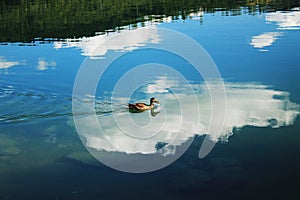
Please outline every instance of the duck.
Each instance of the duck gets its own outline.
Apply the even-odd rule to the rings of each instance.
[[[154,108],[154,103],[160,104],[159,103],[159,102],[156,98],[152,97],[150,100],[150,104],[148,105],[144,103],[140,103],[128,104],[129,111],[132,112],[142,112],[148,110],[150,110]]]

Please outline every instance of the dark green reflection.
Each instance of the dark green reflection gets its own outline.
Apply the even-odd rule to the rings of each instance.
[[[154,18],[161,18],[164,16],[172,16],[175,18],[181,15],[184,20],[186,15],[192,12],[198,11],[200,8],[207,12],[214,12],[216,8],[223,10],[226,15],[230,10],[232,15],[240,15],[240,7],[246,7],[249,13],[252,13],[279,10],[286,10],[300,5],[300,0],[67,0],[69,1],[53,0],[49,1],[45,0],[0,0],[0,42],[29,42],[36,38],[65,38],[85,36],[93,36],[97,32],[101,32],[111,29],[115,30],[124,25],[133,24]]]

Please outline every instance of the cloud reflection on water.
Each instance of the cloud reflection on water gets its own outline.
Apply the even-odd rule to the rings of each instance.
[[[47,70],[49,67],[54,68],[56,67],[56,62],[54,61],[46,61],[45,59],[41,58],[39,58],[37,67],[36,68],[37,70],[42,71]]]
[[[277,40],[279,36],[282,36],[282,33],[278,32],[267,32],[269,33],[264,33],[260,35],[252,37],[251,42],[250,44],[255,48],[263,48],[269,46],[270,46]]]
[[[266,23],[276,23],[278,31],[279,30],[299,30],[300,28],[300,11],[296,9],[295,9],[291,11],[284,11],[286,12],[280,11],[268,13],[265,16]],[[254,48],[259,48],[261,52],[262,51],[269,51],[265,49],[262,48],[267,47],[273,45],[273,43],[279,38],[277,37],[283,36],[283,32],[267,32],[257,36],[253,36],[250,43]]]
[[[6,57],[1,57],[0,55],[0,69],[7,69],[21,64],[20,62],[16,61],[9,61],[4,58]]]
[[[116,40],[111,39],[115,35],[119,33],[113,32],[106,35],[99,35],[91,37],[85,37],[78,39],[67,39],[64,41],[54,42],[54,48],[58,49],[63,48],[77,47],[81,49],[84,56],[95,57],[103,57],[109,51],[131,51],[139,47],[147,45],[144,43],[150,43],[157,44],[160,40],[156,29],[154,28],[155,26],[148,23],[146,26],[149,27],[154,27],[151,29],[147,29],[143,30],[143,27],[138,28],[133,30],[124,30],[121,32],[125,33],[128,31],[134,32],[136,34],[123,34]],[[106,41],[110,39],[109,46]],[[96,48],[101,45],[102,44],[101,48]],[[136,37],[129,37],[133,35]]]
[[[127,112],[122,112],[102,115],[98,115],[98,121],[91,121],[88,116],[84,119],[86,124],[85,131],[81,136],[86,143],[85,145],[93,149],[104,150],[110,152],[121,152],[129,154],[149,154],[160,153],[163,155],[175,154],[176,148],[196,135],[203,135],[208,134],[214,141],[228,141],[229,137],[233,134],[233,130],[241,128],[245,126],[268,127],[277,128],[284,126],[292,125],[299,113],[299,105],[290,101],[288,92],[278,91],[272,89],[267,86],[256,83],[226,83],[227,104],[226,111],[226,117],[221,137],[212,135],[208,132],[209,122],[211,116],[210,97],[205,84],[190,84],[195,92],[187,92],[184,85],[180,85],[174,80],[170,80],[166,77],[158,77],[158,79],[142,88],[139,92],[144,93],[149,93],[156,96],[162,104],[157,108],[161,112],[155,117],[151,117],[150,112],[134,114]],[[92,131],[99,123],[104,133],[103,136]],[[207,84],[214,84],[213,80]],[[176,95],[169,91],[176,91]],[[181,112],[183,107],[186,112]],[[130,119],[132,123],[127,123]],[[196,96],[196,104],[194,99]],[[158,148],[162,146],[165,148]]]
[[[278,29],[283,30],[296,30],[300,29],[300,11],[296,11],[296,10],[294,11],[287,11],[285,12],[279,11],[271,13],[267,13],[266,16],[266,21],[269,22],[274,22],[278,25]]]

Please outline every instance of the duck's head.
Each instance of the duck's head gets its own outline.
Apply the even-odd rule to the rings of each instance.
[[[153,96],[150,100],[151,105],[153,103],[158,103],[159,105],[159,101],[155,98]]]

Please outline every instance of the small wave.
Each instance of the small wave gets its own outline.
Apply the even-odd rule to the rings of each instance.
[[[88,103],[93,103],[95,106],[95,110],[91,111],[85,110],[84,109],[79,112],[75,113],[72,112],[72,98],[67,95],[60,94],[36,90],[20,90],[13,86],[5,86],[0,89],[0,96],[1,102],[0,109],[0,123],[11,123],[26,122],[41,119],[61,118],[81,115],[91,115],[95,113],[95,111],[97,115],[108,115],[114,112],[119,113],[123,112],[127,112],[127,108],[125,104],[117,103],[112,106],[112,102],[101,99],[87,98],[80,99],[80,101]]]
[[[44,118],[54,118],[63,116],[67,116],[71,115],[70,108],[70,100],[68,97],[54,93],[36,90],[30,89],[25,89],[15,86],[9,85],[11,86],[5,86],[0,89],[0,96],[1,100],[0,111],[0,123],[12,123],[29,121]]]

